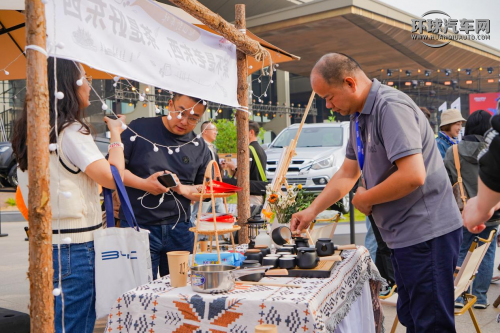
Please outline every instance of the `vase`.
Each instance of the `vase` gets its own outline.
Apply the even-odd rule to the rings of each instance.
[[[260,245],[264,245],[271,249],[271,245],[273,244],[272,239],[263,228],[259,232],[259,233],[255,239],[255,246]]]

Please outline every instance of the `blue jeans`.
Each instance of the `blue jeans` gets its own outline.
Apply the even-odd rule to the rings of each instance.
[[[472,294],[477,297],[476,304],[488,304],[487,299],[487,294],[493,274],[496,246],[495,239],[490,245],[479,267],[478,272],[472,284]],[[488,238],[491,231],[497,228],[497,226],[492,227],[488,227],[479,234],[470,233],[466,228],[463,228],[463,240],[460,249],[458,262],[458,266],[461,266],[465,258],[469,248],[476,236],[484,239]],[[457,301],[462,302],[461,296]],[[478,244],[481,246],[482,243]]]
[[[407,329],[407,333],[433,332],[446,333],[455,333],[454,302],[454,271],[457,263],[460,246],[462,242],[462,233],[461,228],[444,235],[427,241],[403,248],[393,249],[391,258],[394,268],[398,292],[397,311],[399,320]]]
[[[376,261],[377,244],[375,236],[369,219],[367,215],[365,219],[366,220],[367,234],[366,232],[365,239],[365,247],[368,249],[373,262],[375,263]]]
[[[53,287],[57,288],[61,287],[62,291],[61,295],[56,297],[54,302],[55,312],[54,324],[56,333],[63,332],[62,327],[62,301],[64,295],[64,325],[66,333],[92,333],[93,331],[96,319],[95,304],[96,293],[95,288],[95,262],[94,241],[78,244],[60,244],[61,270],[61,286],[59,286],[59,271],[58,250],[57,245],[53,245],[53,266],[54,270]]]
[[[194,242],[194,234],[188,229],[193,225],[189,221],[185,222],[179,222],[173,230],[174,224],[166,225],[140,225],[141,229],[145,229],[150,231],[149,237],[151,258],[152,262],[153,279],[157,279],[159,269],[161,278],[162,277],[169,274],[167,252],[174,251],[188,251],[192,253]],[[125,221],[123,225],[127,225]]]

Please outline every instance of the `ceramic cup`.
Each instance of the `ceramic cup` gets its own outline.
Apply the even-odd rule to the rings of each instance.
[[[292,269],[296,266],[295,263],[295,258],[280,258],[279,261],[279,267],[283,269]]]

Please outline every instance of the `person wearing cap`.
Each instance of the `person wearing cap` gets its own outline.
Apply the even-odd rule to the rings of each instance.
[[[442,113],[441,118],[440,132],[438,134],[436,141],[439,151],[443,159],[445,158],[446,152],[450,146],[458,143],[458,138],[460,131],[462,127],[462,123],[466,121],[462,116],[460,111],[456,109],[448,109]]]

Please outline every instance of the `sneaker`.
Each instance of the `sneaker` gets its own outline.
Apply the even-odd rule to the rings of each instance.
[[[487,303],[489,304],[479,304],[477,303],[472,306],[476,309],[485,309],[491,304]]]
[[[386,296],[390,294],[392,288],[389,286],[382,286],[379,293],[379,296]]]
[[[491,283],[495,283],[499,281],[500,281],[500,276],[493,276],[491,280]]]
[[[461,302],[455,302],[454,305],[455,308],[463,308],[464,306],[465,305]]]

